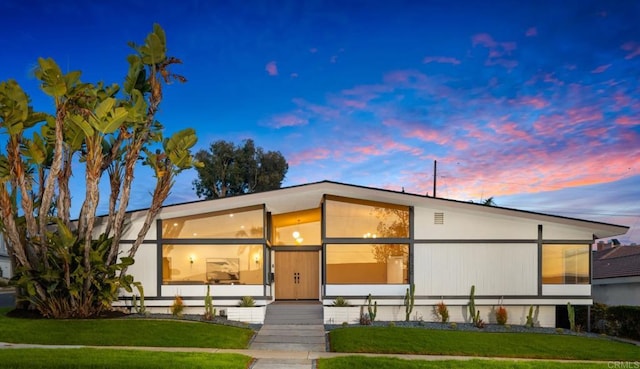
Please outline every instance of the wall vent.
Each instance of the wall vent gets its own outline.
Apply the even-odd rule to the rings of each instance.
[[[435,212],[434,215],[434,224],[439,225],[443,225],[444,223],[444,213],[440,212]]]

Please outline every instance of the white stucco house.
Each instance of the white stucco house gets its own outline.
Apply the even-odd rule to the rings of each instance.
[[[202,309],[208,283],[219,311],[237,304],[242,296],[252,296],[261,307],[278,300],[305,300],[329,306],[338,295],[360,306],[370,293],[378,304],[378,320],[404,320],[403,297],[410,284],[415,284],[415,306],[411,319],[433,320],[433,307],[443,300],[449,307],[452,321],[466,321],[471,286],[475,285],[475,302],[484,321],[495,321],[492,312],[501,300],[509,311],[509,324],[523,324],[530,306],[534,306],[537,323],[542,326],[555,326],[556,306],[592,304],[590,247],[595,239],[625,234],[629,227],[392,191],[325,181],[264,192],[220,199],[165,206],[136,254],[136,262],[129,270],[145,289],[147,307],[165,312],[178,294],[192,310]],[[130,212],[131,227],[121,243],[123,251],[131,244],[144,218],[145,210]],[[342,319],[325,313],[325,322],[342,323]],[[130,305],[126,295],[121,305]]]

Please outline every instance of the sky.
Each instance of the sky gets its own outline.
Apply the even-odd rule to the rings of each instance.
[[[168,85],[158,117],[168,134],[192,126],[200,139],[196,149],[207,149],[215,140],[240,141],[250,139],[265,150],[280,151],[290,164],[283,187],[327,180],[433,196],[434,163],[437,159],[437,196],[464,201],[479,201],[491,197],[500,206],[630,226],[628,234],[616,237],[623,243],[640,242],[640,2],[635,0],[411,1],[319,1],[293,0],[271,1],[140,1],[68,1],[4,0],[0,2],[3,30],[0,34],[0,81],[16,79],[31,96],[35,109],[52,112],[52,101],[39,91],[33,72],[38,57],[53,57],[65,71],[81,70],[83,82],[122,83],[127,69],[128,41],[141,43],[156,22],[166,30],[169,54],[184,61],[173,71],[188,78],[188,83]],[[192,183],[198,174],[193,169],[180,175],[166,204],[197,200]],[[138,173],[130,208],[148,207],[151,187],[143,167]]]

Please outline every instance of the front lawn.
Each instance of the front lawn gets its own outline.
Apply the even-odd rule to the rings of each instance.
[[[640,358],[640,347],[604,339],[565,335],[526,333],[496,333],[457,331],[433,330],[414,328],[386,327],[351,327],[335,329],[330,332],[331,350],[337,352],[366,353],[392,353],[502,357],[512,357],[554,359],[599,360],[622,360],[635,361]]]
[[[242,349],[247,347],[254,332],[249,329],[198,322],[143,319],[99,319],[77,320],[33,319],[6,317],[6,313],[12,309],[0,309],[0,342],[64,345],[128,346],[173,347],[237,348]]]
[[[487,360],[473,360],[465,361],[461,360],[435,361],[411,360],[405,360],[394,358],[377,358],[357,356],[349,356],[326,359],[322,359],[318,360],[318,369],[372,369],[370,368],[382,369],[490,369],[566,369],[579,367],[581,369],[598,369],[607,368],[601,363],[565,363],[534,361],[509,361]]]
[[[244,355],[232,354],[219,354],[172,352],[162,352],[98,349],[1,349],[0,354],[0,368],[25,369],[63,369],[86,368],[143,369],[170,368],[188,368],[209,369],[218,368],[243,369],[247,368],[252,359]]]

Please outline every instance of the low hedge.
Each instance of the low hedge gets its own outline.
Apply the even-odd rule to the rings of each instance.
[[[640,307],[636,306],[608,306],[604,304],[595,303],[591,308],[591,329],[593,332],[602,333],[609,335],[628,338],[636,340],[640,340]]]

